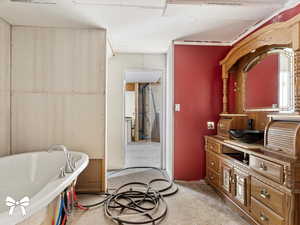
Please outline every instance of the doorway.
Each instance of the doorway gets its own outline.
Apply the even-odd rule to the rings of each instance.
[[[161,132],[162,116],[161,118],[162,108],[162,87],[161,83],[162,73],[161,71],[126,71],[124,78],[124,107],[124,133],[125,167],[151,167],[162,168],[162,155]]]

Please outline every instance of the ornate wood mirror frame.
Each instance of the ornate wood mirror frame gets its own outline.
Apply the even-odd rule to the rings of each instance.
[[[266,46],[253,52],[248,54],[240,60],[239,72],[241,85],[241,89],[240,98],[241,98],[240,105],[240,111],[247,112],[260,112],[264,111],[269,112],[294,112],[294,106],[293,102],[294,90],[294,54],[293,49],[288,46],[272,46]],[[275,108],[270,105],[266,105],[263,107],[258,107],[256,106],[252,107],[248,107],[247,104],[246,97],[249,93],[247,85],[247,81],[249,77],[249,71],[270,55],[277,55],[278,58],[280,55],[285,57],[284,68],[289,68],[289,75],[286,79],[287,83],[282,86],[287,86],[284,92],[290,97],[284,103],[280,102],[281,98],[279,93],[283,91],[283,87],[280,91],[280,81],[282,76],[286,76],[286,74],[282,74],[278,70],[277,79],[278,85],[278,89],[274,91],[278,94],[277,98],[278,101]],[[281,68],[280,62],[278,62],[278,68]],[[263,73],[258,75],[264,75]],[[258,92],[255,89],[254,92]]]
[[[285,22],[275,23],[267,26],[255,32],[243,40],[238,43],[227,55],[220,63],[222,67],[223,91],[223,114],[228,114],[228,80],[230,75],[230,71],[236,66],[237,62],[250,53],[262,51],[262,52],[277,46],[284,47],[289,47],[293,49],[294,53],[294,87],[293,112],[300,112],[300,15],[299,15]],[[243,99],[245,94],[241,94],[240,100],[237,103],[240,109],[237,113],[243,113],[245,112]],[[244,87],[238,87],[244,92]],[[258,111],[265,111],[262,109]]]

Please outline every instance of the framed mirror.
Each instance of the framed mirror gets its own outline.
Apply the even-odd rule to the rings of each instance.
[[[244,69],[244,111],[275,111],[288,112],[293,111],[294,81],[294,73],[293,69],[294,63],[294,53],[292,49],[283,47],[278,47],[269,49],[252,58],[246,65]]]

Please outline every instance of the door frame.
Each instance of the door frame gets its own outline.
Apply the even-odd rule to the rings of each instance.
[[[163,118],[164,116],[163,131],[163,140],[162,144],[164,149],[162,158],[164,163],[163,168],[171,180],[174,180],[174,101],[175,103],[174,96],[174,79],[175,81],[174,74],[174,40],[170,45],[167,52],[166,57],[166,64],[165,83],[164,81],[165,86],[163,96],[164,94],[163,101],[164,113]]]
[[[166,79],[167,73],[167,69],[165,68],[164,70],[152,69],[148,68],[150,69],[139,69],[137,70],[144,71],[142,70],[148,71],[150,70],[161,71],[162,74],[161,79],[161,101],[162,105],[160,115],[160,135],[161,151],[160,149],[161,154],[160,161],[161,159],[160,165],[160,169],[166,170],[166,118],[166,108],[165,104],[167,96],[166,84],[167,78]],[[123,98],[122,127],[123,132],[122,133],[122,146],[124,153],[124,163],[126,159],[126,147],[127,139],[125,135],[126,133],[125,128],[126,130],[125,121],[125,100],[126,84],[125,75],[126,71],[124,71],[123,74]],[[165,61],[167,61],[167,57],[165,54]]]

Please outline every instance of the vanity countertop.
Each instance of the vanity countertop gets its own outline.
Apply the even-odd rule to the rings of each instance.
[[[292,162],[295,162],[297,159],[280,152],[281,151],[276,151],[266,148],[265,148],[263,144],[248,144],[233,140],[227,139],[216,135],[214,136],[206,136],[207,139],[212,139],[217,142],[224,146],[253,155],[263,158],[278,162],[279,163],[284,164],[288,164]]]

